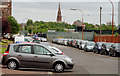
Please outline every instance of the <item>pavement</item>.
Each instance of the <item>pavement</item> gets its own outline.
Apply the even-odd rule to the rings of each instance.
[[[46,74],[47,76],[49,75],[53,75],[51,76],[58,74],[56,75],[63,74],[63,75],[67,74],[65,75],[70,74],[67,76],[71,75],[80,74],[87,74],[85,75],[94,74],[118,74],[118,57],[112,57],[103,55],[95,54],[91,52],[85,52],[82,50],[78,50],[78,49],[66,46],[59,45],[55,44],[51,44],[56,47],[57,47],[65,53],[63,54],[65,54],[72,58],[74,62],[75,65],[73,69],[71,70],[64,70],[66,71],[62,73],[58,73],[52,72],[54,71],[49,69],[45,69],[29,68],[21,68],[18,70],[11,70],[6,68],[6,66],[2,66],[0,63],[1,74]]]

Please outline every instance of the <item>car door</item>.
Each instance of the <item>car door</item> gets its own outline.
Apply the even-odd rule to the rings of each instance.
[[[18,60],[19,60],[21,65],[25,66],[29,66],[34,65],[33,62],[33,58],[32,60],[33,56],[31,53],[32,53],[32,46],[30,45],[18,45],[20,46],[15,46],[19,48],[16,49],[16,56]]]
[[[51,67],[51,63],[53,59],[52,55],[51,57],[50,54],[49,49],[48,51],[45,47],[38,45],[34,45],[33,47],[34,51],[34,55],[33,59],[35,63],[34,66],[42,67],[43,68],[47,68]]]

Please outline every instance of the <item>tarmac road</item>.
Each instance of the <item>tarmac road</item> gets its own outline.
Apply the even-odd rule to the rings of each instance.
[[[59,74],[118,74],[118,58],[116,57],[112,57],[103,55],[95,54],[91,52],[85,52],[82,50],[78,50],[78,49],[66,46],[59,45],[55,44],[51,44],[56,47],[57,47],[65,53],[63,54],[65,54],[72,58],[74,62],[75,66],[74,65],[74,69],[70,70],[66,70],[65,72],[61,73],[56,73],[51,70],[47,69],[43,69],[29,68],[21,68],[18,70],[11,70],[6,68],[6,66],[2,66],[0,63],[1,74],[45,74],[49,75],[50,73],[50,75]]]

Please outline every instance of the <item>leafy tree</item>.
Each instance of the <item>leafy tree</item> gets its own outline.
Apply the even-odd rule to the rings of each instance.
[[[18,33],[20,29],[20,25],[17,23],[16,19],[12,16],[8,16],[7,19],[10,24],[11,28],[11,33],[13,34],[17,34]]]
[[[27,24],[26,22],[27,26],[33,25],[33,20],[29,19],[28,18]]]

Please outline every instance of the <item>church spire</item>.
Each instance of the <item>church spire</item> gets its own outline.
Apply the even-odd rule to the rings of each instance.
[[[60,1],[59,3],[57,16],[57,22],[62,22],[61,10],[60,5]]]

